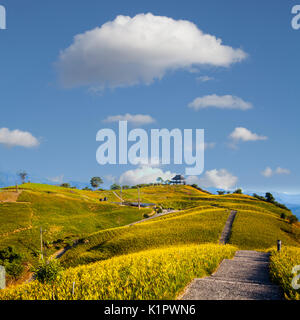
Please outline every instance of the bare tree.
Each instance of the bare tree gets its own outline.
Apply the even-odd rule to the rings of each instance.
[[[21,171],[17,174],[20,178],[22,182],[22,184],[24,184],[26,179],[28,176],[27,172],[23,170],[24,171]]]

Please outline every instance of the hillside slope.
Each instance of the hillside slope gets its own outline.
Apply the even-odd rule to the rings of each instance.
[[[65,254],[62,261],[65,266],[75,266],[106,259],[116,256],[158,247],[173,245],[210,243],[218,243],[223,228],[231,210],[237,210],[238,214],[233,226],[230,243],[244,249],[264,250],[276,245],[277,239],[281,239],[284,245],[300,246],[300,228],[295,225],[291,225],[285,220],[280,218],[282,212],[289,216],[290,212],[271,204],[246,195],[231,194],[225,195],[210,195],[187,186],[142,187],[141,194],[146,195],[145,199],[152,202],[158,199],[161,206],[166,207],[185,208],[182,210],[160,217],[133,226],[107,230],[93,234],[83,239],[80,244]],[[123,193],[129,200],[132,190],[125,190]]]
[[[65,268],[107,261],[109,267],[111,259],[126,259],[137,254],[147,255],[151,250],[162,250],[167,257],[171,249],[184,246],[190,247],[206,245],[217,245],[229,214],[233,209],[238,212],[233,224],[230,242],[235,248],[265,250],[275,246],[277,239],[282,240],[283,246],[291,246],[300,247],[300,229],[298,224],[291,225],[281,216],[289,216],[290,212],[275,205],[250,196],[239,194],[213,195],[189,186],[149,186],[140,189],[141,202],[152,203],[162,208],[173,208],[173,212],[131,225],[132,223],[143,219],[144,215],[152,212],[152,208],[139,210],[135,207],[120,205],[120,191],[86,191],[39,184],[25,184],[17,191],[13,188],[3,189],[0,193],[0,249],[12,246],[24,255],[27,263],[36,264],[40,253],[40,227],[44,229],[43,236],[44,255],[49,256],[57,250],[76,243],[59,259]],[[136,202],[138,198],[138,189],[133,188],[122,191],[122,198],[128,202]],[[108,201],[100,202],[99,198],[107,197]],[[166,297],[161,291],[157,297]],[[168,262],[158,261],[162,265]],[[183,267],[178,265],[179,270]]]
[[[111,202],[117,201],[117,198],[110,192],[96,192],[71,189],[47,185],[33,184],[23,184],[16,193],[15,188],[7,188],[0,193],[0,250],[8,246],[13,246],[20,252],[25,255],[25,260],[32,263],[37,260],[40,252],[40,228],[44,229],[43,236],[45,254],[49,255],[55,251],[71,243],[75,240],[91,233],[109,228],[117,227],[131,223],[142,219],[144,214],[151,212],[151,209],[143,209],[139,210],[133,207],[122,207]],[[108,202],[100,202],[99,198],[108,197]]]

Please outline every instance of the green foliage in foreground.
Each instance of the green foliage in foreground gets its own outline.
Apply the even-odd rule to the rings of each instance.
[[[8,275],[16,279],[23,272],[24,268],[23,263],[22,265],[23,259],[22,255],[17,252],[13,247],[7,247],[7,248],[0,250],[0,265],[4,266]]]
[[[160,299],[174,299],[192,279],[209,275],[214,271],[222,260],[232,258],[236,250],[235,246],[207,245],[176,246],[171,248],[157,249],[119,257],[85,266],[79,267],[65,271],[54,284],[43,284],[37,281],[0,292],[0,300],[32,299],[81,300],[137,300]],[[75,282],[74,296],[72,293],[73,284]]]
[[[296,246],[300,246],[300,228],[294,225],[291,225],[287,222],[276,216],[258,211],[238,210],[237,215],[233,224],[230,243],[237,246],[242,249],[259,250],[264,250],[272,247],[276,244],[278,239],[281,240],[283,245]]]
[[[270,273],[273,281],[277,282],[282,288],[287,299],[300,300],[300,289],[297,290],[293,289],[292,284],[294,278],[294,283],[300,286],[300,248],[294,247],[283,247],[279,253],[275,249],[271,251],[270,266]],[[292,271],[295,266],[299,266],[299,267],[295,273],[292,273]]]
[[[59,261],[55,259],[52,259],[48,261],[42,260],[36,268],[34,268],[34,278],[38,281],[42,283],[48,283],[53,284],[57,279],[59,275],[62,271],[63,269],[61,266]]]

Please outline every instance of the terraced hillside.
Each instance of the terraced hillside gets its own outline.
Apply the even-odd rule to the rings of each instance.
[[[113,203],[117,199],[112,192],[97,192],[79,190],[46,185],[32,184],[26,184],[18,188],[18,193],[12,188],[0,192],[0,250],[8,246],[13,246],[20,252],[25,255],[25,260],[33,264],[37,259],[40,252],[40,226],[44,230],[43,234],[45,254],[49,255],[55,251],[68,245],[73,243],[74,240],[100,230],[122,226],[142,219],[145,213],[150,213],[152,209],[143,209],[139,210],[133,207],[122,207]],[[100,202],[99,198],[108,197],[108,202]]]
[[[120,195],[127,202],[137,202],[138,190],[134,188],[123,190],[122,196],[119,191],[88,191],[33,184],[24,184],[17,195],[12,197],[13,189],[3,191],[1,200],[8,198],[7,202],[0,202],[0,219],[5,225],[0,224],[0,249],[12,245],[26,253],[27,260],[35,264],[39,253],[39,226],[45,228],[44,243],[48,256],[58,249],[77,240],[76,244],[61,257],[60,261],[64,268],[69,268],[60,279],[66,279],[50,292],[47,286],[35,282],[2,292],[2,297],[10,299],[18,298],[81,299],[95,298],[104,299],[124,299],[175,298],[192,278],[211,274],[223,259],[232,257],[237,249],[268,250],[276,245],[277,239],[281,239],[283,246],[300,247],[300,228],[298,223],[290,224],[286,218],[292,213],[266,201],[240,194],[213,195],[189,186],[149,186],[140,189],[141,201],[155,204],[163,208],[173,208],[172,212],[135,224],[133,222],[141,220],[145,213],[150,214],[152,209],[140,209],[118,204]],[[230,238],[231,247],[218,245],[223,228],[232,210],[237,211]],[[75,278],[81,289],[76,296],[67,296],[69,286]],[[97,276],[92,289],[88,289],[87,284],[91,282],[90,274]],[[111,291],[101,291],[109,281]],[[108,197],[108,202],[99,202],[99,198]],[[187,260],[188,253],[197,260]],[[158,279],[168,279],[168,285]],[[149,289],[142,292],[141,287]],[[174,265],[174,259],[178,260]]]
[[[191,244],[218,243],[223,228],[231,210],[237,210],[238,214],[233,226],[230,243],[245,249],[252,249],[263,250],[276,245],[277,239],[281,239],[284,245],[300,246],[300,230],[298,226],[289,224],[286,220],[280,218],[282,213],[289,214],[291,213],[270,203],[264,202],[250,196],[233,194],[219,196],[206,194],[190,187],[183,187],[162,186],[145,188],[142,193],[147,195],[147,201],[160,200],[160,205],[167,207],[172,203],[188,209],[182,210],[129,227],[107,230],[93,234],[82,240],[82,243],[66,253],[62,259],[65,266],[75,266],[79,264],[84,264],[110,258],[116,256],[140,251],[148,249],[173,245]],[[172,200],[172,187],[176,194],[182,189],[181,199]],[[163,195],[159,197],[153,193],[156,187],[161,194],[164,189]]]

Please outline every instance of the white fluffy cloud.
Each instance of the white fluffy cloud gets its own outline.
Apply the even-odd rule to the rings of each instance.
[[[135,125],[144,125],[152,123],[156,122],[154,121],[156,120],[149,115],[139,114],[133,115],[128,113],[124,115],[122,115],[110,116],[105,119],[104,122],[113,122],[124,121],[128,121],[128,123],[131,123]]]
[[[0,144],[3,144],[9,147],[22,146],[20,147],[30,148],[35,147],[39,145],[39,143],[38,139],[33,136],[30,132],[22,131],[18,130],[18,129],[14,130],[10,130],[7,128],[1,128],[0,131]]]
[[[187,182],[191,184],[191,183],[195,183],[199,185],[201,187],[207,188],[211,187],[223,189],[227,190],[235,186],[238,180],[238,178],[229,172],[225,169],[212,169],[214,170],[207,171],[205,172],[203,177],[200,178],[196,176],[191,176],[187,178]]]
[[[184,20],[176,20],[163,16],[157,16],[149,14],[139,14],[133,17],[121,15],[97,28],[75,36],[72,44],[60,53],[57,65],[62,83],[67,87],[86,85],[91,86],[98,86],[99,88],[129,86],[141,83],[149,84],[156,79],[161,79],[168,70],[191,69],[202,65],[221,66],[229,66],[246,58],[246,53],[240,49],[236,49],[222,44],[222,40],[212,35],[203,33],[194,23]]]
[[[261,174],[267,178],[269,178],[273,176],[274,175],[282,175],[286,174],[287,175],[291,173],[289,169],[285,169],[285,168],[278,167],[274,170],[269,167],[266,167],[266,168]]]
[[[237,127],[230,135],[230,138],[236,142],[241,141],[245,142],[250,141],[254,141],[265,140],[269,139],[265,136],[259,135],[255,133],[253,133],[249,130],[245,128],[241,127]]]
[[[208,108],[229,109],[235,109],[242,110],[244,111],[252,108],[252,104],[238,97],[230,95],[219,96],[215,94],[211,95],[209,95],[201,97],[198,97],[191,102],[188,106],[196,110],[204,109]]]
[[[119,179],[119,183],[122,185],[135,185],[145,183],[155,183],[157,178],[160,177],[164,180],[171,180],[176,174],[169,171],[164,172],[164,171],[159,168],[155,168],[147,166],[141,166],[136,169],[130,170],[127,171],[122,174]]]

